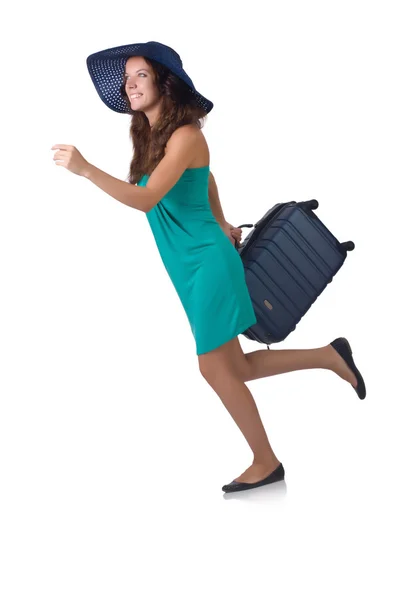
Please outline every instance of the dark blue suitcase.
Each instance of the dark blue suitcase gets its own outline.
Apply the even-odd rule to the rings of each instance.
[[[289,202],[276,204],[255,224],[243,224],[238,227],[254,227],[241,244],[236,246],[244,265],[246,281],[257,319],[257,323],[242,333],[245,337],[268,345],[282,341],[290,334],[343,264],[348,251],[355,249],[352,241],[340,243],[313,212],[318,206],[317,199],[303,202]]]

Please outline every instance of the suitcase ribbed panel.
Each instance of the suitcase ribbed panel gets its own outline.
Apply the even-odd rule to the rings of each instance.
[[[341,248],[339,242],[310,209],[306,209],[297,204],[293,206],[287,206],[263,229],[255,242],[244,257],[244,265],[247,284],[258,322],[243,333],[245,336],[268,344],[281,341],[291,332],[341,267],[346,257],[346,251]],[[266,306],[265,301],[271,305],[271,310]]]

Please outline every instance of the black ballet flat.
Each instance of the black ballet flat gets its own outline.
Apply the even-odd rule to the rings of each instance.
[[[349,343],[346,338],[341,337],[334,340],[331,345],[345,361],[349,367],[354,373],[357,379],[357,387],[352,386],[355,391],[360,399],[364,399],[366,396],[366,389],[365,384],[363,378],[361,374],[357,368],[352,357],[352,351]]]
[[[257,487],[276,482],[284,479],[285,473],[282,463],[271,473],[265,478],[259,481],[254,483],[250,483],[238,482],[234,480],[229,484],[227,484],[222,487],[222,491],[227,492],[233,492],[246,490]]]

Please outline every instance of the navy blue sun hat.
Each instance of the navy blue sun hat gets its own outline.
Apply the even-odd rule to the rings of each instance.
[[[123,83],[123,76],[128,58],[132,56],[143,56],[157,61],[168,68],[188,85],[196,102],[208,113],[213,109],[213,103],[197,92],[192,81],[183,68],[182,60],[177,52],[170,47],[155,41],[143,43],[130,44],[111,48],[97,52],[88,56],[86,60],[88,70],[97,92],[104,103],[115,112],[132,114],[131,108],[121,94],[120,89]]]

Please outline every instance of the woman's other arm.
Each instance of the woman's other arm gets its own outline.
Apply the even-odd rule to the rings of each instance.
[[[208,195],[212,213],[222,229],[233,244],[234,244],[236,240],[239,244],[241,242],[242,230],[241,228],[235,228],[234,226],[227,222],[224,216],[220,201],[216,181],[211,171],[209,177]]]
[[[214,176],[210,171],[209,176],[208,194],[210,206],[211,206],[211,210],[215,218],[221,226],[225,225],[226,221],[222,209],[220,202],[217,185]]]

